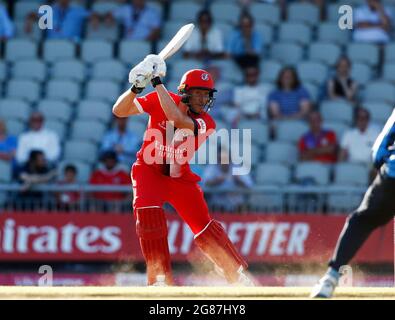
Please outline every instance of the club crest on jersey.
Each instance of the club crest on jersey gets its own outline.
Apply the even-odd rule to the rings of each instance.
[[[204,73],[201,75],[201,79],[205,81],[208,81],[209,80],[209,76],[208,73]]]
[[[207,129],[207,126],[204,120],[200,118],[196,119],[197,123],[198,121],[199,126],[199,130],[198,130],[200,134],[202,134],[206,133]]]

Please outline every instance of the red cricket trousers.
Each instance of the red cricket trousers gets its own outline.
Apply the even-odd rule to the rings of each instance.
[[[154,168],[141,162],[136,162],[132,167],[131,175],[132,179],[134,196],[133,203],[134,213],[137,208],[150,207],[158,207],[162,208],[165,202],[170,203],[181,217],[189,226],[194,234],[196,234],[203,230],[211,220],[203,192],[199,185],[195,182],[185,180],[178,178],[172,178],[164,175]]]

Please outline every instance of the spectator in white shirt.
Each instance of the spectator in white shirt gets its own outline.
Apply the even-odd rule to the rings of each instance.
[[[238,108],[240,116],[243,118],[256,119],[263,119],[267,118],[267,99],[272,89],[270,85],[259,82],[260,72],[259,68],[256,66],[249,66],[244,71],[244,85],[237,86],[234,90],[234,105]]]
[[[213,187],[221,189],[230,189],[245,188],[249,189],[253,187],[253,181],[250,175],[233,175],[232,165],[229,160],[229,151],[223,147],[218,156],[219,164],[207,166],[204,172],[203,179],[204,186],[209,187]],[[209,200],[209,204],[214,207],[214,210],[237,211],[241,209],[246,200],[246,196],[239,192],[235,191],[229,191],[221,192],[219,191],[212,194]]]
[[[14,26],[12,22],[4,5],[0,3],[0,40],[4,40],[8,39],[12,37],[14,33]]]
[[[190,39],[185,43],[184,50],[184,58],[193,58],[201,60],[207,60],[225,57],[224,50],[223,36],[220,30],[213,26],[213,20],[211,14],[208,10],[203,10],[198,13],[197,22],[197,26],[192,33]]]
[[[30,129],[28,132],[21,134],[18,140],[18,144],[16,152],[16,159],[19,165],[25,164],[29,157],[29,154],[34,150],[39,150],[43,152],[47,160],[52,163],[58,160],[60,153],[60,147],[59,138],[57,134],[51,130],[44,128],[44,124],[45,120],[43,114],[39,112],[33,112],[30,117],[29,122]]]
[[[390,41],[391,20],[392,18],[391,13],[389,9],[383,6],[380,0],[367,0],[365,5],[358,8],[355,11],[354,23],[355,27],[354,35],[353,36],[355,41],[378,43],[386,43]]]
[[[368,165],[371,163],[371,151],[374,143],[376,139],[380,132],[380,130],[370,124],[370,113],[366,109],[362,108],[357,108],[355,115],[355,128],[347,131],[344,134],[341,141],[341,148],[339,158],[340,161],[345,161],[365,164]]]

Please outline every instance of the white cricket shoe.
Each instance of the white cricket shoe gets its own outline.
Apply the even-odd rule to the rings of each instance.
[[[320,279],[318,283],[313,289],[310,295],[310,298],[331,298],[338,284],[338,278],[337,278],[332,275],[328,273]]]

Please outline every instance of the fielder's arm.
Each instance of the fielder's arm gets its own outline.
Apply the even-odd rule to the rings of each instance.
[[[140,114],[140,112],[136,105],[135,106],[134,100],[137,94],[128,89],[128,90],[123,93],[117,100],[113,106],[112,111],[115,116],[120,117],[126,117],[138,114]]]
[[[187,115],[182,112],[174,102],[166,89],[162,84],[158,84],[155,88],[159,98],[160,104],[168,120],[174,122],[174,126],[179,129],[189,129],[195,132],[195,122]]]

